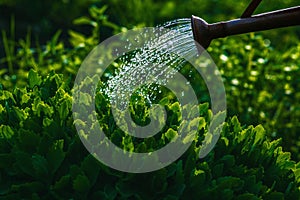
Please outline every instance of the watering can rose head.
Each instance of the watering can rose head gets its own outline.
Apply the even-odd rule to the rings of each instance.
[[[196,45],[198,49],[198,51],[200,51],[199,48],[201,47],[198,47],[199,45],[205,49],[210,45],[212,39],[210,35],[209,28],[209,26],[207,22],[201,18],[200,18],[196,16],[192,16],[191,21],[192,26],[193,34],[195,40],[198,44]]]

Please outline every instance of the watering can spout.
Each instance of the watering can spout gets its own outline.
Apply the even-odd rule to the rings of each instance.
[[[212,40],[211,34],[209,30],[209,24],[204,20],[203,19],[193,15],[191,21],[192,28],[193,32],[193,36],[195,40],[196,41],[204,48],[206,49],[210,44]]]
[[[232,35],[234,35],[246,33],[266,30],[285,27],[292,26],[300,25],[300,6],[269,12],[249,17],[226,21],[210,24],[198,17],[192,15],[191,22],[194,39],[198,43],[197,47],[199,51],[199,53],[203,47],[205,50],[210,44],[213,39],[225,37]],[[202,48],[198,46],[201,44]]]

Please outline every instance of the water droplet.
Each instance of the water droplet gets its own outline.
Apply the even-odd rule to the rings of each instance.
[[[284,71],[288,72],[292,71],[292,68],[288,66],[286,66],[285,68],[284,66]]]
[[[265,39],[264,41],[264,45],[265,47],[269,47],[271,43],[272,42],[268,39]]]
[[[245,48],[247,50],[251,50],[252,46],[251,48],[251,45],[246,45]]]
[[[257,61],[258,63],[263,64],[265,63],[265,59],[261,58],[260,57]]]
[[[238,85],[239,83],[240,82],[236,79],[234,79],[230,82],[234,85]]]
[[[253,76],[257,76],[259,74],[258,71],[252,71],[249,73]]]
[[[228,58],[226,55],[222,54],[221,56],[220,54],[220,59],[225,62],[229,59]]]

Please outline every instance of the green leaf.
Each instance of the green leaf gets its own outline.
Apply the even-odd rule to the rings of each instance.
[[[51,40],[51,45],[52,53],[55,54],[55,49],[57,45],[59,37],[60,36],[62,31],[60,30],[58,30],[54,35]]]
[[[62,101],[64,102],[61,102],[58,108],[59,115],[61,120],[62,121],[66,119],[69,113],[71,106],[70,102],[66,101]]]
[[[160,105],[168,105],[170,101],[168,97],[163,97],[165,98],[162,98],[159,102]]]
[[[29,117],[29,113],[24,110],[14,106],[12,108],[15,113],[15,114],[20,122],[24,121],[25,120]]]
[[[199,130],[205,126],[205,123],[203,118],[201,118],[197,117],[197,118],[192,119],[189,124],[189,130]],[[202,122],[200,125],[200,120],[202,120]]]
[[[0,92],[0,101],[7,100],[12,100],[14,104],[15,102],[16,104],[16,102],[14,98],[12,93],[8,91],[2,90]]]
[[[54,112],[54,108],[51,106],[47,104],[39,98],[36,98],[35,97],[34,102],[32,106],[32,112],[33,110],[35,114],[39,117],[42,115],[40,114],[44,114],[50,117]]]
[[[254,145],[257,144],[262,143],[265,139],[265,132],[264,128],[260,125],[259,125],[255,127],[254,130],[256,134],[255,133],[255,138]]]
[[[224,165],[222,162],[221,164],[215,165],[212,169],[212,173],[215,178],[222,176],[223,172]]]
[[[276,161],[276,162],[281,169],[293,169],[295,166],[295,162],[290,160],[291,154],[290,152],[280,152]]]
[[[101,168],[100,167],[99,162],[93,156],[89,154],[84,160],[81,164],[81,168],[85,174],[88,178],[92,186],[96,181]]]
[[[9,139],[13,137],[14,133],[14,132],[10,126],[4,125],[0,125],[0,138]]]
[[[106,5],[104,6],[100,7],[102,8],[97,8],[96,6],[92,6],[89,10],[90,15],[95,19],[100,19],[100,17],[104,14],[105,10],[109,7]]]
[[[164,192],[167,188],[168,184],[167,183],[167,171],[165,169],[161,169],[156,172],[156,176],[151,177],[149,181],[149,187],[147,187],[149,191],[154,191],[157,193],[155,194],[160,194]],[[175,176],[179,178],[175,178],[177,183],[174,185],[179,185],[180,177],[181,179],[182,174],[181,171],[177,173],[181,173],[181,174],[177,174],[179,175]],[[179,192],[178,190],[175,192]]]
[[[25,152],[32,153],[33,153],[36,151],[38,144],[39,146],[40,140],[40,136],[39,136],[32,131],[27,130],[23,129],[19,129],[18,134],[18,143],[19,148]]]
[[[89,94],[81,92],[80,95],[80,99],[79,100],[81,104],[88,106],[91,104],[92,100],[91,96]]]
[[[264,197],[265,200],[284,200],[285,198],[284,199],[284,194],[280,192],[273,192],[265,196]]]
[[[79,174],[75,179],[73,182],[73,187],[75,191],[82,193],[87,193],[90,188],[90,184],[89,180],[86,176],[82,175]]]
[[[170,107],[170,110],[174,111],[176,113],[180,112],[181,110],[179,102],[177,102],[173,103]]]
[[[194,170],[192,174],[191,172],[190,183],[191,187],[198,188],[196,187],[201,187],[205,182],[206,176],[205,171],[204,171],[200,169],[198,170]]]
[[[176,139],[178,136],[177,132],[175,131],[171,128],[169,128],[165,134],[166,138],[170,141]]]
[[[8,70],[4,68],[5,69],[1,69],[0,72],[0,76],[1,76],[7,73],[8,71]]]
[[[117,191],[114,187],[109,185],[105,185],[104,190],[105,197],[109,200],[111,200],[115,199],[117,195]]]
[[[71,44],[75,47],[84,47],[85,45],[86,39],[84,35],[74,31],[70,30],[69,29],[69,34],[71,38],[70,40]]]
[[[52,124],[54,120],[52,119],[47,118],[49,117],[45,117],[43,120],[43,126],[46,127],[50,126]]]
[[[186,108],[188,113],[188,117],[189,119],[193,119],[197,117],[199,117],[200,113],[199,114],[200,108],[199,107],[201,106],[196,106],[198,105],[194,106],[191,108]]]
[[[54,187],[53,185],[54,190],[63,190],[69,187],[67,186],[70,186],[71,182],[71,176],[69,175],[64,175],[66,176],[62,176],[59,180],[55,182]]]
[[[206,116],[208,111],[209,105],[208,103],[204,103],[199,105],[200,116]]]
[[[224,156],[219,160],[224,163],[225,167],[226,168],[230,168],[234,166],[235,164],[235,157],[232,155],[226,155]]]
[[[35,177],[35,175],[34,171],[35,171],[32,163],[32,159],[30,154],[22,152],[17,152],[16,155],[16,161],[17,165],[24,173],[33,177]]]
[[[237,117],[235,115],[231,120],[231,122],[234,126],[234,133],[237,133],[241,131],[241,127],[240,122],[239,122]]]
[[[23,94],[21,98],[21,102],[19,103],[23,104],[27,103],[30,99],[30,95],[28,93],[24,93],[26,94]]]
[[[178,184],[183,185],[184,183],[184,179],[185,181],[184,176],[182,162],[183,161],[179,161],[177,165],[176,175],[175,176],[175,180],[176,184]]]
[[[244,181],[239,178],[235,177],[227,176],[228,177],[224,176],[226,177],[221,177],[217,179],[218,189],[218,190],[222,190],[226,188],[230,189],[237,190],[237,191],[243,188],[244,184]]]
[[[53,145],[49,150],[46,157],[49,164],[49,169],[52,175],[53,174],[57,171],[57,170],[63,161],[65,157],[65,152],[63,151],[64,141],[65,140],[56,140]]]
[[[138,188],[134,187],[131,186],[131,185],[124,181],[119,180],[116,184],[116,189],[123,199],[128,199],[133,196],[138,192]]]
[[[94,27],[97,27],[97,23],[89,18],[90,17],[83,16],[81,17],[80,17],[74,20],[73,23],[76,25],[90,25]]]
[[[32,164],[36,174],[36,178],[37,177],[43,181],[47,182],[50,181],[49,178],[48,162],[43,156],[36,154],[35,153],[32,157]]]
[[[0,114],[2,114],[5,110],[5,109],[0,103]]]
[[[122,143],[123,147],[123,149],[127,151],[128,152],[133,152],[134,150],[134,145],[132,141],[132,137],[129,136],[129,135],[125,135],[127,136],[123,137]]]
[[[29,87],[32,88],[35,86],[39,86],[41,84],[42,80],[40,76],[39,76],[37,72],[32,69],[29,71],[28,77],[29,83]]]

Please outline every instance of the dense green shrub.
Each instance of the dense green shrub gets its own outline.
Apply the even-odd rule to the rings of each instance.
[[[16,88],[12,92],[0,89],[0,117],[1,121],[0,130],[0,158],[1,180],[0,191],[3,199],[18,199],[23,198],[40,199],[64,199],[68,198],[79,199],[180,199],[261,199],[296,199],[300,196],[299,183],[299,165],[290,160],[290,153],[284,153],[279,145],[280,140],[269,141],[262,126],[252,127],[241,127],[236,117],[232,118],[224,125],[221,137],[213,151],[203,159],[197,159],[203,134],[207,134],[207,124],[212,117],[207,104],[200,105],[202,124],[197,137],[187,152],[178,160],[169,166],[158,171],[142,174],[133,174],[118,172],[103,165],[87,153],[80,140],[73,125],[71,110],[72,98],[70,89],[72,85],[70,81],[65,81],[62,75],[52,73],[43,77],[31,69],[28,76],[28,86],[22,89]],[[165,105],[172,110],[174,103],[170,102]],[[112,131],[111,137],[120,130],[108,128]],[[156,144],[150,141],[146,144],[150,148]],[[127,141],[127,137],[118,137],[119,140]],[[131,143],[121,142],[124,148]],[[180,111],[174,107],[173,114]],[[109,113],[104,117],[110,117]]]

